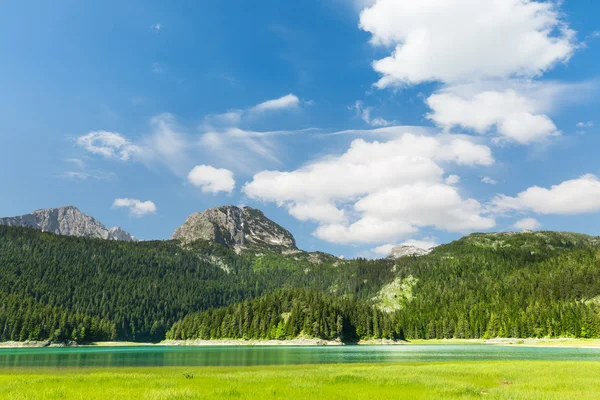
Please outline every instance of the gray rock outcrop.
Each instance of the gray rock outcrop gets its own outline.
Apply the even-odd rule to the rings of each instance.
[[[0,218],[0,225],[27,227],[40,230],[51,233],[62,235],[105,239],[110,240],[135,241],[135,238],[125,231],[118,227],[108,229],[101,223],[92,217],[84,214],[75,207],[71,206],[37,210],[29,214],[15,217]]]
[[[184,223],[173,234],[172,239],[178,239],[185,243],[192,242],[199,239],[213,241],[238,251],[244,248],[253,247],[273,247],[281,249],[297,249],[295,240],[291,233],[265,216],[262,211],[248,207],[241,208],[234,206],[221,206],[190,215]]]
[[[418,256],[422,256],[431,253],[433,249],[429,249],[427,250],[413,246],[401,245],[400,246],[396,246],[391,249],[389,256],[390,258],[397,259],[403,257]]]

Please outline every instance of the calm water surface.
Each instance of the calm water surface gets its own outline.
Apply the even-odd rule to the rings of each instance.
[[[517,360],[589,360],[600,361],[600,349],[517,347],[482,345],[407,345],[383,346],[226,346],[186,347],[160,346],[136,347],[84,347],[0,349],[0,368],[45,367],[57,368],[66,367],[135,367],[170,366],[239,366],[336,363],[379,363],[402,362],[469,361]]]

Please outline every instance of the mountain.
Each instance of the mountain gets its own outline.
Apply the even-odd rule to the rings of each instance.
[[[190,215],[184,223],[173,234],[172,239],[178,239],[185,243],[189,243],[201,239],[218,243],[239,252],[248,248],[259,248],[283,251],[297,251],[295,239],[290,232],[268,218],[259,210],[249,207],[221,206]]]
[[[41,229],[82,234],[83,227],[43,225],[44,215],[4,221],[35,227],[39,230],[0,225],[0,341],[13,340],[85,341],[96,340],[160,341],[167,337],[175,339],[256,338],[293,338],[300,335],[332,339],[398,339],[526,337],[600,337],[600,238],[572,233],[544,231],[524,233],[476,233],[435,248],[428,254],[417,257],[342,260],[323,253],[307,253],[296,249],[293,235],[252,208],[220,207],[192,215],[175,234],[176,240],[131,243],[42,233]],[[76,213],[71,209],[61,213]]]
[[[104,225],[95,219],[83,213],[75,207],[71,206],[65,206],[63,207],[37,210],[29,214],[14,217],[0,218],[0,225],[17,226],[41,230],[42,231],[61,235],[126,241],[128,242],[135,241],[135,238],[119,227],[107,229]]]
[[[422,256],[430,253],[434,249],[429,249],[427,250],[413,246],[407,245],[399,245],[401,246],[396,246],[392,248],[388,257],[393,259],[397,259],[403,257],[418,256]]]

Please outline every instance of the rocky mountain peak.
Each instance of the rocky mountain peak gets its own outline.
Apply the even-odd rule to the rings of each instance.
[[[401,246],[396,246],[391,249],[389,256],[390,258],[397,259],[403,257],[416,256],[420,256],[425,255],[431,253],[432,249],[426,250],[418,247],[407,245],[399,245]]]
[[[291,233],[265,216],[262,211],[250,207],[220,206],[190,215],[185,222],[174,233],[171,239],[178,239],[186,243],[201,239],[216,242],[239,251],[244,248],[251,247],[273,247],[283,250],[296,248],[295,240]]]
[[[73,206],[65,206],[61,207],[36,210],[29,214],[14,217],[0,218],[0,225],[18,226],[36,229],[46,232],[63,235],[105,239],[111,240],[133,241],[136,239],[127,232],[118,227],[108,229],[101,223],[95,219],[83,213],[77,208]]]

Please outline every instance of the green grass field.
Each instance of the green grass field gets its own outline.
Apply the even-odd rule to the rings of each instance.
[[[475,398],[500,399],[600,399],[600,362],[502,361],[496,362],[436,363],[280,366],[258,367],[209,367],[187,368],[182,367],[125,369],[35,370],[0,370],[0,399],[7,399],[370,399],[470,399]]]

